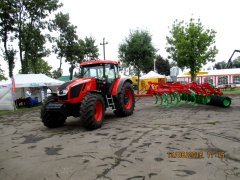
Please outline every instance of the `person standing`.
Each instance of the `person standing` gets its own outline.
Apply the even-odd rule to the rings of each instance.
[[[29,106],[29,108],[32,107],[31,94],[30,89],[27,89],[25,93],[26,104],[28,108]]]
[[[51,96],[52,90],[49,88],[47,88],[47,97]]]

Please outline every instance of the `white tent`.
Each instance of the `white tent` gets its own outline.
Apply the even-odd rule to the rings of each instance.
[[[140,79],[145,79],[158,78],[165,78],[165,75],[161,75],[153,71],[150,71],[150,72],[140,77]]]
[[[65,82],[57,80],[56,80],[49,77],[43,74],[18,74],[14,76],[15,86],[17,90],[15,97],[18,98],[24,97],[24,91],[27,90],[23,88],[33,88],[38,89],[33,96],[38,98],[39,100],[43,100],[45,96],[43,92],[39,90],[43,90],[43,87],[54,87],[59,86]],[[9,110],[9,104],[13,104],[10,109],[14,109],[12,90],[12,81],[10,78],[9,80],[0,82],[0,105],[1,103],[0,110],[2,110],[8,108]],[[11,98],[7,95],[10,95],[11,93]]]
[[[14,110],[14,106],[12,92],[12,85],[8,84],[1,83],[0,88],[0,110]]]
[[[17,88],[30,87],[35,87],[52,86],[58,86],[64,83],[63,81],[57,80],[49,77],[43,74],[18,74],[14,76],[15,83],[15,87]],[[1,81],[0,84],[1,85],[7,85],[12,84],[12,82],[10,78],[9,80],[5,81]]]
[[[49,77],[43,74],[17,74],[19,75],[14,76],[15,84],[16,88],[27,87],[35,87],[52,86],[58,86],[64,83],[63,81],[57,80]]]

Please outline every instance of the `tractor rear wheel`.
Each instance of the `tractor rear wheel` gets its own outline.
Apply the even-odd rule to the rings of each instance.
[[[93,130],[101,127],[103,123],[104,119],[105,110],[103,97],[99,94],[90,94],[86,95],[82,102],[80,109],[80,119],[82,120],[83,124],[84,127],[89,130]]]
[[[55,96],[49,96],[44,102],[41,109],[41,118],[44,125],[49,128],[54,128],[58,127],[63,126],[66,120],[66,116],[65,116],[58,112],[52,112],[46,111],[46,105],[51,102],[55,102],[57,101],[57,97]]]
[[[128,82],[126,82],[122,87],[120,93],[119,93],[117,98],[115,98],[115,106],[116,110],[114,112],[116,116],[123,117],[127,116],[132,115],[134,110],[135,104],[135,97],[132,84]]]

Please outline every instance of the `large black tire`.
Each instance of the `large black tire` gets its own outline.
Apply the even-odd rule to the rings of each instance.
[[[134,110],[135,104],[135,97],[133,87],[131,83],[130,82],[126,82],[122,87],[120,92],[116,98],[114,98],[115,104],[116,111],[115,109],[114,114],[119,117],[123,117],[127,116],[132,115]]]
[[[105,110],[103,97],[99,94],[95,94],[91,93],[91,94],[86,95],[83,100],[80,109],[80,119],[83,123],[83,125],[86,129],[91,130],[93,130],[101,127],[103,123],[104,119]]]
[[[45,108],[47,104],[51,102],[55,102],[57,101],[57,97],[55,96],[49,96],[44,102],[41,109],[41,118],[44,125],[49,128],[53,128],[60,127],[64,125],[67,117],[62,114],[59,112],[49,112],[45,110],[47,108]]]
[[[231,98],[226,96],[220,96],[216,95],[214,96],[213,96],[208,104],[210,105],[222,107],[226,108],[230,107],[231,103]]]

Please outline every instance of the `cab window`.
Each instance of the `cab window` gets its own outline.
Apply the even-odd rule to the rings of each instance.
[[[111,64],[106,64],[105,67],[105,75],[107,79],[107,81],[111,83],[112,82],[116,79],[116,73],[115,69],[116,69],[115,65]]]
[[[100,66],[86,66],[82,67],[82,69],[81,73],[83,78],[96,78],[100,79],[103,78],[103,67],[102,65]]]

